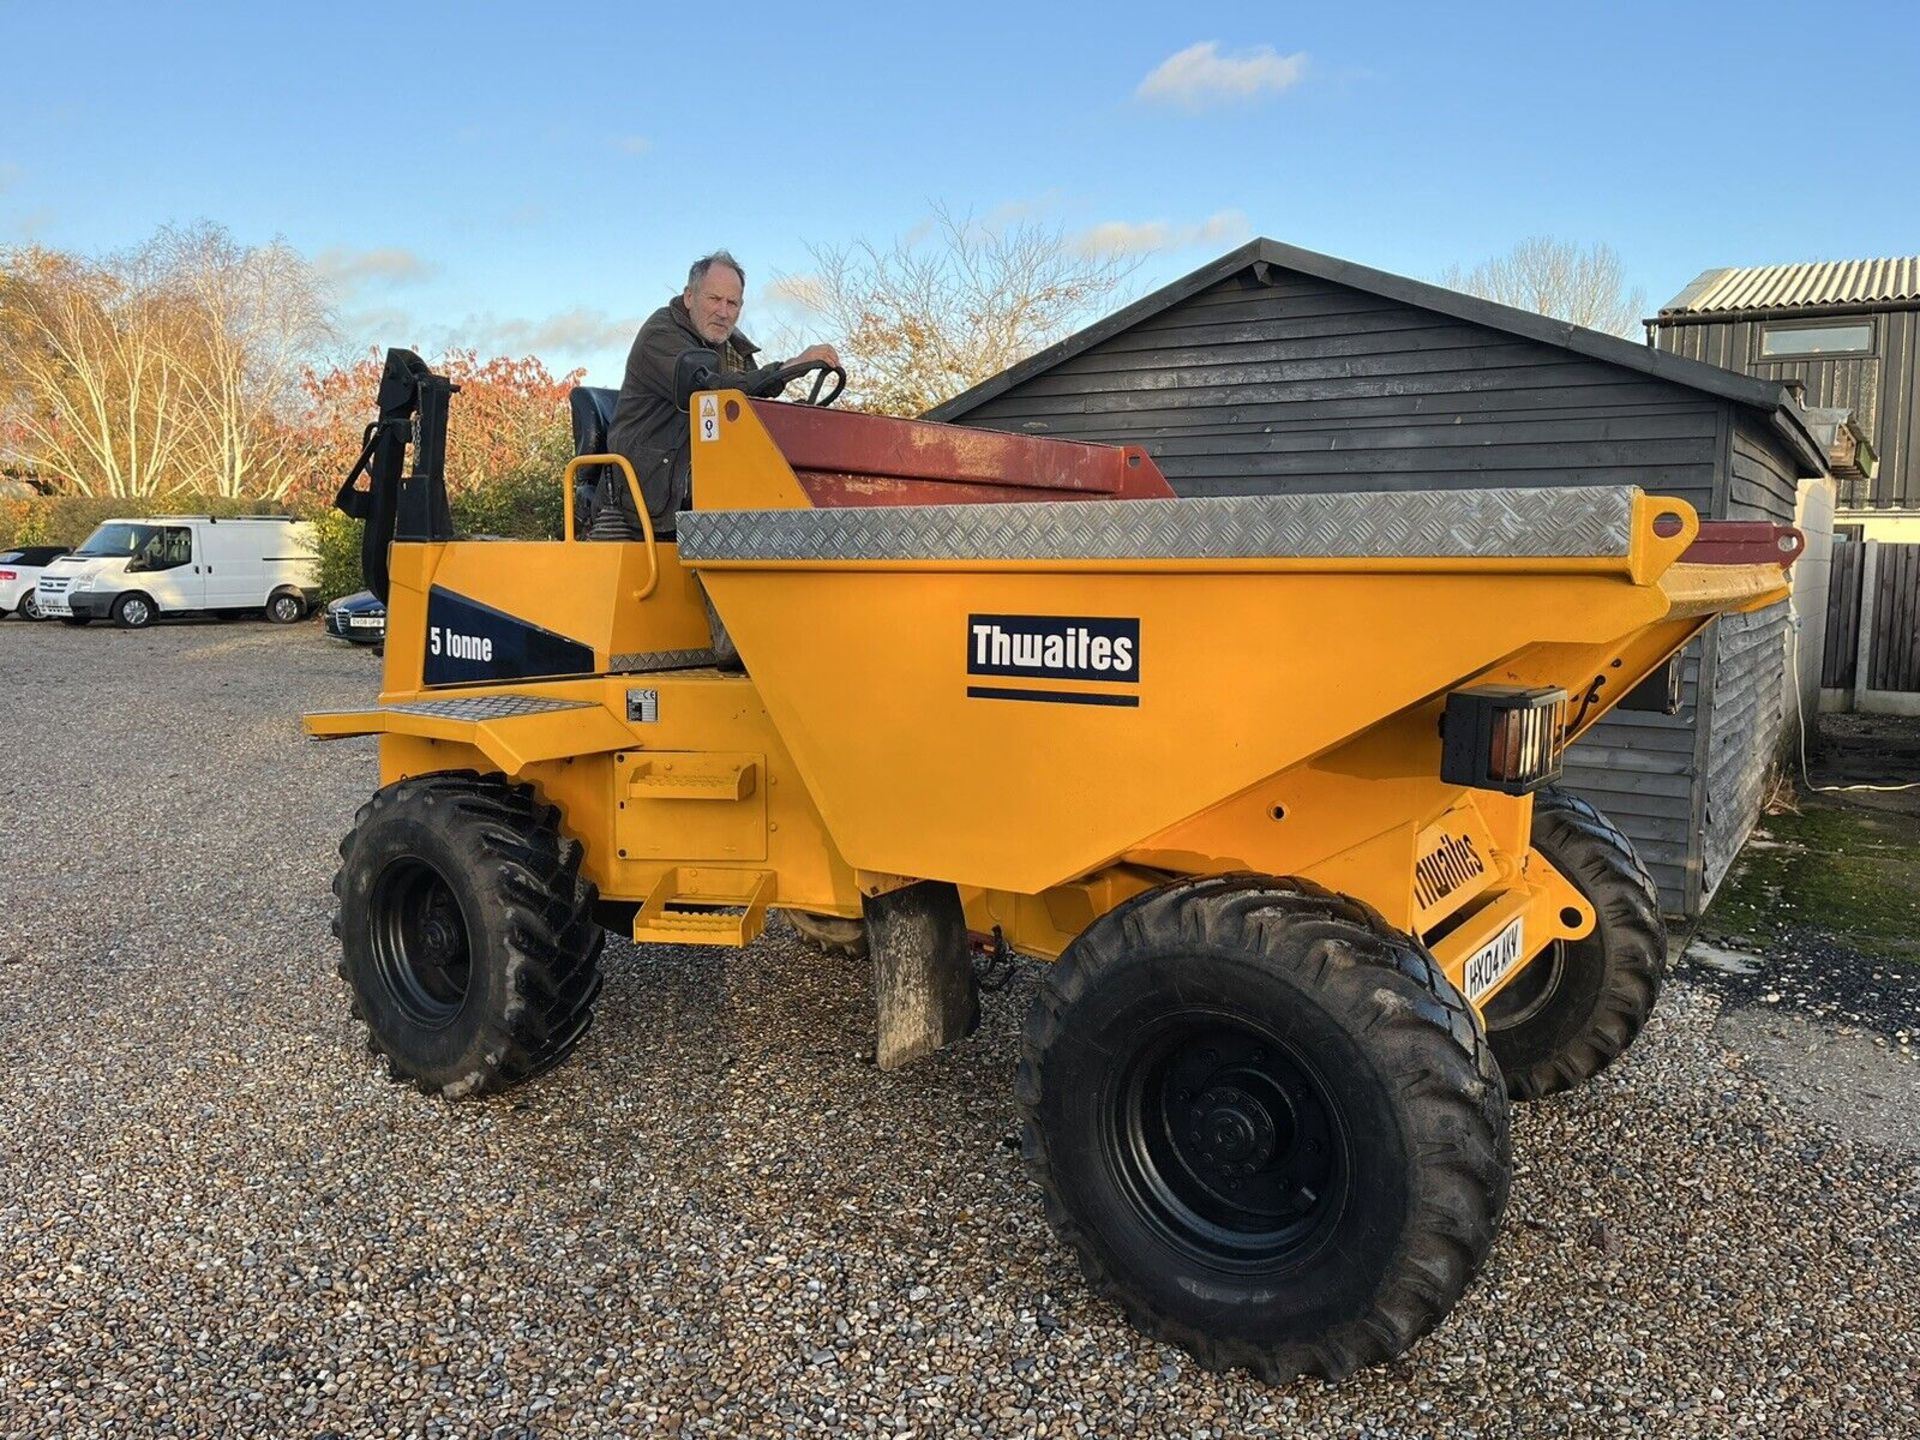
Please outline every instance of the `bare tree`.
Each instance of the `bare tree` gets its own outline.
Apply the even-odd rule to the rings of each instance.
[[[22,437],[26,455],[6,457],[26,464],[57,487],[92,495],[149,495],[169,488],[190,413],[175,355],[183,317],[153,283],[149,266],[138,256],[100,265],[36,247],[7,256],[0,266],[0,372],[11,390],[12,434]]]
[[[301,399],[303,363],[330,331],[323,293],[307,263],[282,244],[242,248],[218,227],[203,225],[185,230],[164,229],[137,250],[98,261],[36,248],[0,255],[0,409],[9,422],[0,431],[0,462],[31,472],[53,487],[87,494],[139,497],[176,490],[280,498],[294,480],[289,420]]]
[[[993,229],[935,206],[930,232],[897,239],[885,249],[865,240],[841,247],[809,247],[817,272],[809,277],[780,277],[774,288],[816,318],[810,328],[834,342],[849,370],[848,403],[860,409],[899,415],[917,415],[1064,336],[1095,315],[1129,276],[1139,261],[1079,247],[1063,231],[1027,222]]]
[[[1595,330],[1628,337],[1637,337],[1647,301],[1643,289],[1628,288],[1620,256],[1607,245],[1596,243],[1585,248],[1543,235],[1525,239],[1504,255],[1490,259],[1466,271],[1455,264],[1437,276],[1437,284],[1518,308],[1531,310]]]
[[[190,323],[171,332],[182,351],[176,356],[197,414],[188,432],[183,459],[195,476],[197,490],[229,496],[284,497],[299,459],[287,418],[300,399],[305,364],[334,333],[318,277],[307,260],[279,241],[263,247],[240,247],[223,228],[204,222],[188,229],[163,228],[151,245],[163,283],[179,301]]]

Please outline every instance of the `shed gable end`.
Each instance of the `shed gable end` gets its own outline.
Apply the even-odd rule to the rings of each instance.
[[[1568,350],[1296,271],[1246,268],[1160,310],[988,398],[958,418],[968,425],[1145,446],[1184,494],[1633,483],[1710,507],[1723,402],[1700,392]]]

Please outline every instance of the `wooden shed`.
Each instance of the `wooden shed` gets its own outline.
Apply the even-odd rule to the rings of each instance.
[[[1803,386],[1809,405],[1841,410],[1878,465],[1848,467],[1836,473],[1841,523],[1863,523],[1869,537],[1920,540],[1920,256],[1895,258],[1712,269],[1701,274],[1647,322],[1649,341],[1661,349],[1766,380]]]
[[[927,418],[1012,431],[1144,446],[1182,495],[1627,484],[1689,500],[1705,517],[1793,520],[1798,480],[1827,473],[1800,406],[1784,387],[1428,284],[1259,238],[937,407]],[[1680,713],[1616,711],[1569,755],[1568,782],[1615,818],[1636,841],[1672,914],[1698,915],[1751,829],[1784,720],[1786,607],[1721,622],[1689,651]]]

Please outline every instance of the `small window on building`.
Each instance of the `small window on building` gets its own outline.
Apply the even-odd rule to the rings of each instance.
[[[1819,325],[1769,325],[1762,330],[1761,355],[1770,358],[1793,356],[1864,352],[1872,349],[1872,322],[1864,321]]]

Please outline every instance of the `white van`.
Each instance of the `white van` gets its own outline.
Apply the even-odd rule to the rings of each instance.
[[[163,614],[190,612],[261,613],[277,623],[291,623],[305,615],[318,596],[318,558],[312,525],[285,517],[169,516],[107,520],[71,553],[54,560],[41,574],[35,594],[41,613],[78,626],[107,617],[123,628],[143,628]]]

